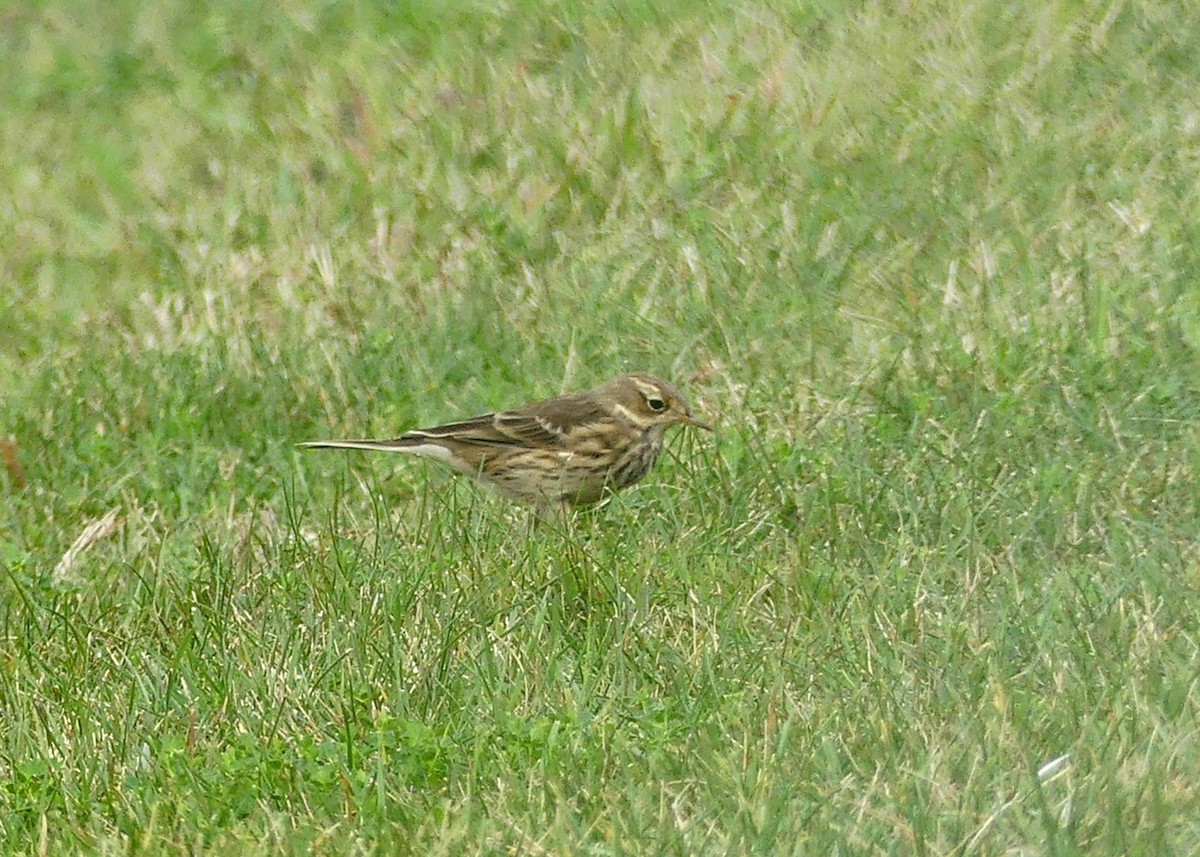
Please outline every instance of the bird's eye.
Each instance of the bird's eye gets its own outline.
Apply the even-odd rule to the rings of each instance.
[[[663,399],[655,397],[647,397],[647,404],[650,409],[656,413],[664,411],[666,408],[666,404]]]

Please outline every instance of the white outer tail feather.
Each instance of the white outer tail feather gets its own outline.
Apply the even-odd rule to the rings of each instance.
[[[302,448],[334,448],[405,453],[430,458],[451,464],[452,457],[448,449],[439,444],[431,443],[414,444],[410,441],[359,440],[306,441],[296,445]]]

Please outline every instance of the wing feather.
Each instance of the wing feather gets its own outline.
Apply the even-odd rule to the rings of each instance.
[[[608,416],[603,407],[592,398],[582,395],[569,395],[547,400],[513,410],[483,415],[470,419],[407,433],[404,437],[411,440],[434,439],[449,440],[476,445],[495,446],[520,446],[540,448],[562,448],[573,431],[579,427],[601,421]]]
[[[558,397],[509,411],[486,414],[464,420],[407,432],[398,438],[382,440],[329,441],[303,444],[307,446],[339,446],[363,449],[386,449],[401,451],[437,441],[484,447],[524,447],[550,449],[561,449],[568,445],[570,436],[580,427],[594,424],[612,417],[601,404],[585,393]]]

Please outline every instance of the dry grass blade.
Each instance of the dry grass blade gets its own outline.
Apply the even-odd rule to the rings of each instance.
[[[54,580],[62,580],[68,575],[81,554],[98,541],[112,534],[120,526],[119,509],[113,508],[100,518],[88,524],[56,564],[53,574]]]
[[[23,469],[20,464],[16,438],[11,436],[0,440],[0,457],[14,487],[21,490],[26,486],[27,482]]]

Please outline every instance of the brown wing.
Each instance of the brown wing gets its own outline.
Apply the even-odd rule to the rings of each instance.
[[[401,440],[416,442],[430,439],[453,440],[464,443],[483,445],[558,448],[563,446],[566,438],[576,427],[596,422],[607,417],[604,409],[592,399],[583,395],[569,395],[547,400],[513,410],[484,415],[466,420],[425,429],[407,432]]]
[[[557,447],[562,446],[568,437],[578,428],[607,420],[611,416],[597,400],[586,394],[573,394],[554,398],[496,415],[497,426],[503,431],[521,437],[526,444]]]
[[[499,430],[496,425],[498,414],[486,414],[474,418],[424,429],[408,431],[399,439],[408,442],[418,443],[430,440],[451,440],[471,444],[505,446],[520,445],[520,440],[508,433]]]

